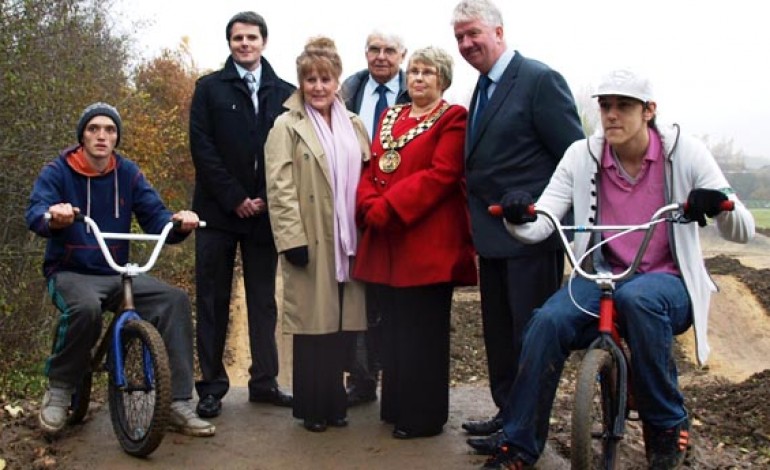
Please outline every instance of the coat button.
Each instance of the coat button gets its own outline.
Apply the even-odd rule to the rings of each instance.
[[[303,155],[305,160],[308,160],[309,158],[309,154],[306,153]]]

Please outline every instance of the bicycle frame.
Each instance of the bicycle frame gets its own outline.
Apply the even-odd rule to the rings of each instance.
[[[135,309],[134,303],[132,279],[140,274],[148,272],[155,264],[170,232],[175,225],[174,221],[169,221],[159,234],[142,234],[102,232],[92,218],[78,213],[75,220],[85,223],[92,231],[108,266],[121,275],[123,288],[123,300],[121,312],[117,312],[108,329],[112,335],[110,353],[112,358],[110,368],[114,382],[119,388],[125,388],[126,383],[123,365],[123,345],[121,337],[121,332],[126,322],[133,320],[142,320]],[[150,241],[156,243],[144,266],[129,262],[125,266],[117,265],[107,245],[106,240]],[[107,341],[101,341],[93,360],[93,368],[97,367],[108,347]],[[150,384],[154,383],[153,373],[149,365],[150,361],[146,359],[144,371],[145,381]],[[149,355],[148,351],[144,350],[143,355]]]
[[[583,278],[594,281],[601,291],[599,303],[598,322],[599,337],[589,345],[588,350],[599,348],[607,350],[615,359],[618,369],[618,380],[619,394],[615,414],[615,421],[612,425],[608,439],[619,440],[623,438],[628,407],[629,376],[628,359],[621,345],[621,337],[617,327],[617,311],[615,307],[614,294],[616,283],[632,276],[639,267],[653,234],[653,230],[657,224],[666,221],[680,221],[684,210],[684,204],[673,203],[662,207],[653,214],[649,222],[633,226],[598,225],[590,226],[563,226],[557,217],[544,208],[532,207],[534,213],[546,217],[554,227],[559,236],[567,257],[574,271]],[[645,231],[644,237],[631,264],[622,272],[615,274],[608,272],[590,273],[584,270],[576,256],[566,236],[567,232],[581,233],[592,232],[606,233],[610,232],[629,233],[633,231]],[[586,256],[596,247],[586,251]],[[670,217],[666,217],[671,213],[675,214]]]

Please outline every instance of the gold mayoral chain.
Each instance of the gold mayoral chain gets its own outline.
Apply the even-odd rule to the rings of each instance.
[[[388,110],[382,124],[380,135],[381,143],[385,151],[378,163],[380,170],[384,173],[392,173],[397,169],[401,161],[401,157],[398,151],[419,135],[431,128],[433,124],[437,121],[450,106],[447,102],[445,104],[430,116],[430,117],[411,129],[397,140],[394,140],[392,133],[393,126],[398,116],[405,105],[396,105]]]

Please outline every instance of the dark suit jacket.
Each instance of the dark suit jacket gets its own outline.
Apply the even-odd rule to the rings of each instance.
[[[252,233],[264,242],[273,242],[267,211],[257,217],[241,219],[233,211],[246,197],[266,199],[264,148],[267,136],[276,118],[284,112],[283,102],[293,93],[295,87],[279,78],[265,59],[261,59],[262,73],[258,92],[259,112],[256,116],[247,85],[240,77],[230,56],[223,68],[199,79],[193,96],[190,115],[190,142],[192,158],[196,171],[196,182],[193,199],[193,208],[210,227],[237,233]]]
[[[536,199],[542,193],[564,152],[571,143],[585,137],[573,97],[564,77],[541,62],[524,57],[517,51],[499,81],[478,124],[475,136],[468,132],[465,145],[467,182],[474,242],[479,255],[490,258],[501,258],[533,255],[543,251],[560,249],[560,245],[555,237],[535,245],[523,245],[508,234],[501,220],[488,214],[487,206],[498,202],[507,191],[517,189],[529,192]],[[470,106],[468,128],[470,130],[478,94],[477,87]]]

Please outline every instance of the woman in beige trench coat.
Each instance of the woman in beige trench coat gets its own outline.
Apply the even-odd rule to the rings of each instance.
[[[363,124],[356,115],[347,111],[337,95],[342,65],[333,42],[327,38],[310,39],[297,61],[299,89],[284,104],[289,110],[276,120],[267,140],[265,152],[269,214],[276,246],[281,258],[284,291],[283,302],[283,331],[294,335],[293,348],[293,416],[302,420],[306,429],[316,432],[324,431],[327,426],[345,426],[347,410],[344,377],[348,344],[354,338],[349,332],[366,330],[364,286],[350,278],[358,239],[354,218],[355,194],[363,162],[369,159],[369,141]]]

